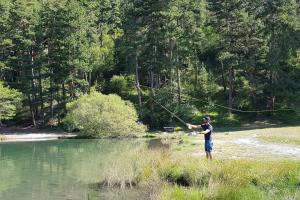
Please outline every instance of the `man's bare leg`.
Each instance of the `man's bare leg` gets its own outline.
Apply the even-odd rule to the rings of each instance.
[[[207,152],[206,150],[206,158],[212,160],[212,157],[211,152]]]
[[[211,160],[212,160],[212,156],[210,151],[208,154],[208,158]]]

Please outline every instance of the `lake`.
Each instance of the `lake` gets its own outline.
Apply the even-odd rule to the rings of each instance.
[[[117,189],[119,188],[110,189],[98,186],[103,178],[103,176],[113,163],[121,159],[125,156],[127,151],[137,146],[143,146],[146,148],[156,147],[157,143],[152,141],[136,139],[128,140],[107,139],[105,140],[59,140],[32,142],[14,142],[0,143],[0,200],[81,200],[104,199],[149,199],[150,192],[135,188],[131,189]]]

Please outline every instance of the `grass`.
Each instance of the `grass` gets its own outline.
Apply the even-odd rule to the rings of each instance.
[[[262,131],[262,133],[258,135],[258,139],[259,139],[266,142],[275,143],[289,144],[296,145],[300,145],[300,127],[282,127],[284,128],[270,129],[266,129]]]
[[[122,188],[134,186],[152,188],[154,193],[157,193],[156,199],[251,199],[281,199],[291,197],[295,197],[300,198],[299,194],[300,184],[300,163],[293,161],[282,161],[278,162],[270,161],[266,162],[260,161],[253,161],[237,160],[208,162],[205,160],[188,157],[169,157],[166,153],[163,157],[158,151],[154,152],[144,152],[127,163],[117,167],[114,165],[105,180],[109,183],[108,186],[117,186]],[[164,186],[161,190],[157,191],[157,186]]]
[[[124,150],[123,155],[117,157],[122,159],[113,159],[105,164],[108,166],[104,168],[108,169],[104,173],[102,178],[101,185],[104,186],[121,188],[144,187],[151,188],[156,186],[151,184],[156,184],[160,182],[158,175],[157,168],[159,168],[166,159],[169,158],[169,151],[163,151],[155,149],[148,149],[142,145],[138,145],[133,149],[127,150],[129,149]]]
[[[299,200],[300,196],[299,190],[300,188],[300,171],[299,162],[289,161],[272,162],[239,160],[207,162],[206,160],[199,160],[190,158],[186,159],[182,158],[163,169],[163,179],[168,181],[170,184],[162,190],[159,199],[245,199],[289,199],[289,197],[294,197]]]
[[[293,141],[288,143],[298,144],[297,142],[300,137],[299,133],[300,127],[290,127],[288,128],[275,128],[243,131],[227,132],[224,134],[217,133],[213,136],[215,140],[220,142],[216,147],[214,151],[215,159],[211,162],[204,159],[204,155],[194,155],[195,152],[203,152],[203,137],[193,137],[181,134],[163,134],[157,137],[155,140],[161,139],[161,143],[170,145],[170,148],[151,148],[141,145],[124,152],[122,159],[114,160],[113,163],[108,163],[107,169],[101,182],[102,186],[116,188],[142,188],[150,191],[153,199],[164,200],[192,200],[213,199],[211,200],[228,199],[238,200],[257,199],[269,200],[278,199],[300,199],[300,161],[272,155],[264,154],[255,148],[247,147],[243,145],[230,144],[229,141],[239,138],[256,136],[260,140],[269,142],[282,143],[282,140],[277,138],[287,138]],[[232,155],[236,155],[240,159],[232,159]],[[285,131],[289,132],[288,136],[281,134]]]
[[[285,143],[287,147],[294,148],[294,147],[299,148],[300,132],[300,127],[278,127],[276,128],[262,128],[258,129],[244,130],[241,127],[238,131],[237,128],[233,129],[228,129],[224,131],[217,131],[213,134],[214,146],[213,156],[217,159],[240,159],[263,160],[294,159],[299,159],[299,156],[293,155],[287,155],[285,151],[280,153],[281,148],[281,144]],[[202,135],[194,136],[189,136],[186,134],[179,134],[183,141],[181,144],[173,146],[173,151],[178,154],[189,155],[193,155],[199,157],[204,157],[205,155],[203,148],[204,144],[203,137]],[[248,143],[243,143],[238,140],[243,139],[250,141]],[[275,152],[276,146],[279,151]],[[267,148],[269,144],[270,148]]]

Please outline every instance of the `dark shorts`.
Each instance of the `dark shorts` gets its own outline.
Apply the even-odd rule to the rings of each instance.
[[[213,148],[213,144],[212,140],[205,140],[205,151],[207,152],[211,152]]]

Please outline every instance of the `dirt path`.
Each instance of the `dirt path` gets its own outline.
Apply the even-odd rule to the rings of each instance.
[[[222,159],[254,159],[269,160],[267,159],[275,160],[280,158],[287,159],[291,159],[300,160],[300,145],[296,142],[293,143],[292,141],[297,141],[300,137],[300,127],[284,127],[282,128],[272,128],[260,129],[246,130],[231,132],[218,132],[213,135],[213,154],[215,158]],[[190,143],[195,143],[194,147],[190,147],[190,151],[193,151],[192,155],[201,157],[205,156],[203,144],[204,142],[202,137],[196,137],[192,139],[191,138]],[[277,138],[273,142],[268,140],[264,141],[262,137],[267,138]],[[288,139],[291,143],[281,143],[281,137],[284,139]]]
[[[245,145],[259,150],[263,153],[267,153],[275,155],[281,155],[286,156],[299,157],[300,159],[300,148],[287,145],[283,144],[279,144],[265,143],[258,140],[257,139],[255,134],[254,136],[250,137],[244,137],[235,139],[230,142],[237,145]]]

